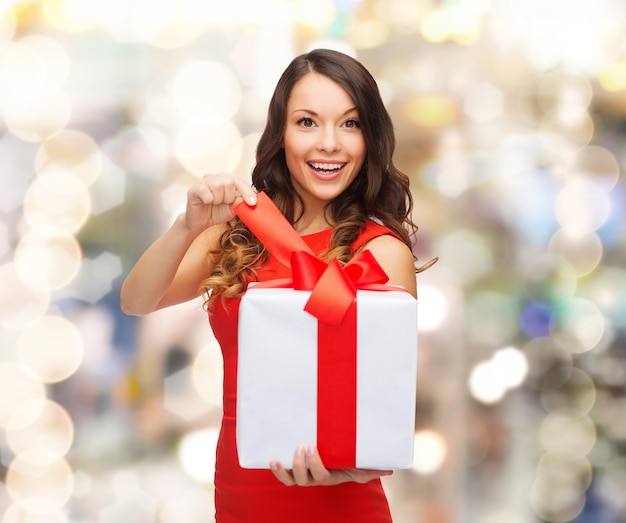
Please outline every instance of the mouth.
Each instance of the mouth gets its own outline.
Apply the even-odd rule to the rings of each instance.
[[[340,172],[347,164],[347,162],[307,162],[307,165],[321,177],[332,177]]]

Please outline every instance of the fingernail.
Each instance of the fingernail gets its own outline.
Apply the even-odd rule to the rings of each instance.
[[[315,448],[312,444],[311,446],[309,446],[307,451],[309,455],[313,455],[315,452]]]
[[[302,456],[304,453],[304,447],[300,446],[296,448],[296,455],[298,456]]]
[[[276,462],[270,462],[270,468],[272,471],[276,471],[278,470],[278,466]]]
[[[250,196],[248,200],[249,204],[255,206],[257,202],[257,200],[256,196]]]

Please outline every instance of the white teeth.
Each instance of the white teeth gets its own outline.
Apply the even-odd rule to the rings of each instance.
[[[331,164],[325,163],[310,163],[311,166],[316,169],[321,170],[329,171],[332,170],[337,170],[343,167],[345,165],[342,163],[335,163]]]

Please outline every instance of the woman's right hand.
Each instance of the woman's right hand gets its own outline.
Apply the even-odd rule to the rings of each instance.
[[[256,194],[243,180],[226,174],[207,174],[191,186],[187,193],[187,203],[184,218],[185,227],[193,234],[199,234],[204,230],[211,226],[225,223],[234,218],[235,214],[233,208],[244,200],[249,205],[256,205]]]

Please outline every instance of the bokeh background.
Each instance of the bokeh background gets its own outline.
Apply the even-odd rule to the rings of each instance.
[[[624,523],[626,482],[626,185],[624,180],[626,117],[626,2],[611,0],[0,0],[0,522],[5,523],[197,523],[211,521],[214,450],[221,413],[221,355],[198,301],[138,319],[124,316],[118,306],[120,282],[144,249],[183,209],[187,186],[204,173],[226,171],[248,179],[269,98],[280,73],[294,56],[315,47],[333,47],[359,58],[374,75],[397,128],[396,164],[411,177],[419,233],[414,250],[422,263],[437,255],[441,261],[419,276],[420,343],[415,467],[384,479],[396,523]]]

